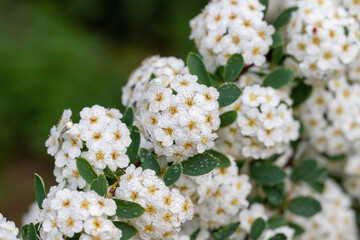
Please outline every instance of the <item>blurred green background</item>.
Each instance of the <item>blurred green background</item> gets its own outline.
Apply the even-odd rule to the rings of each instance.
[[[35,199],[33,188],[33,175],[35,171],[45,178],[47,188],[55,182],[52,173],[54,161],[46,152],[44,144],[50,129],[57,121],[65,108],[71,108],[76,115],[83,107],[98,104],[108,107],[121,108],[121,88],[125,83],[131,71],[138,67],[143,59],[154,54],[165,56],[173,55],[184,59],[189,51],[193,48],[193,44],[188,38],[190,31],[188,23],[205,5],[208,0],[57,0],[41,1],[37,0],[25,1],[0,0],[0,178],[0,212],[10,220],[15,221],[20,228],[22,214],[28,211],[28,207]]]

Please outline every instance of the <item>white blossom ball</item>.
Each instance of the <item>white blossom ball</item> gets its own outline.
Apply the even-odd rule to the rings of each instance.
[[[276,154],[280,154],[284,152],[291,141],[296,140],[299,136],[299,132],[300,126],[299,122],[294,119],[292,109],[284,103],[281,102],[281,95],[271,87],[262,87],[258,85],[252,85],[244,88],[241,96],[232,104],[221,109],[221,113],[232,111],[237,111],[237,118],[235,122],[229,126],[222,128],[218,131],[219,138],[216,146],[224,152],[233,156],[237,159],[247,158],[256,159],[264,159]]]
[[[347,64],[351,63],[359,52],[360,42],[359,24],[344,8],[340,6],[336,0],[317,1],[309,0],[300,0],[291,2],[299,8],[292,14],[289,22],[282,30],[286,53],[298,62],[298,70],[301,76],[306,77],[309,83],[315,83],[319,81],[325,81],[337,76],[344,72]]]
[[[188,198],[180,194],[179,190],[175,189],[170,190],[165,184],[163,180],[155,175],[155,171],[149,169],[145,170],[138,168],[131,164],[126,170],[125,174],[121,176],[121,179],[115,193],[116,198],[129,201],[135,202],[141,205],[146,211],[139,217],[127,220],[131,224],[137,229],[140,239],[146,240],[151,239],[155,240],[159,239],[174,239],[178,234],[180,230],[181,224],[188,220],[192,219],[194,211],[194,207],[192,201]]]
[[[194,40],[199,52],[202,56],[206,66],[210,72],[214,72],[218,66],[224,66],[231,55],[237,53],[242,53],[246,65],[254,64],[258,66],[262,65],[266,60],[265,55],[269,52],[269,47],[272,43],[272,35],[275,31],[274,28],[263,20],[264,15],[262,11],[266,8],[257,0],[213,0],[208,4],[200,14],[190,21],[190,26],[192,30],[190,38]]]
[[[218,99],[219,95],[218,91],[212,87],[208,87],[197,82],[197,76],[189,74],[185,74],[170,78],[166,75],[150,80],[143,88],[141,100],[136,103],[135,116],[145,140],[150,143],[155,153],[159,156],[166,156],[168,161],[181,161],[196,154],[212,148],[217,137],[215,132],[219,127],[220,124]]]

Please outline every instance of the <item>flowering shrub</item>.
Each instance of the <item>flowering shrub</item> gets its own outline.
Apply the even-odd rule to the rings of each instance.
[[[283,3],[288,8],[278,16],[272,25],[264,20],[268,5],[268,0],[213,0],[190,22],[191,32],[190,38],[194,40],[199,52],[190,52],[185,62],[179,58],[155,56],[148,58],[132,74],[122,92],[122,102],[126,109],[124,113],[97,105],[81,110],[78,124],[71,120],[71,110],[65,110],[58,124],[50,129],[50,137],[45,143],[48,153],[54,157],[54,174],[59,185],[51,187],[47,194],[41,176],[35,175],[35,186],[38,208],[31,207],[32,212],[26,216],[27,221],[21,230],[21,238],[29,240],[114,240],[149,240],[164,239],[183,240],[232,239],[271,240],[314,239],[349,240],[358,239],[360,184],[360,163],[358,146],[360,142],[360,91],[359,78],[360,41],[358,11],[360,1],[320,0],[293,0]],[[19,229],[0,215],[0,239],[17,239]]]

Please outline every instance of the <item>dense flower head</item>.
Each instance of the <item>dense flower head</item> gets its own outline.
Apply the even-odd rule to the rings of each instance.
[[[214,88],[197,83],[197,76],[189,74],[175,76],[171,78],[166,75],[153,79],[146,84],[142,92],[142,98],[136,105],[136,117],[145,140],[149,142],[157,155],[167,157],[169,161],[180,161],[196,154],[212,148],[217,137],[214,131],[218,129],[220,124],[218,105],[219,92]]]
[[[141,98],[141,91],[152,76],[156,77],[160,77],[162,75],[167,75],[173,77],[179,74],[183,74],[188,73],[188,69],[185,66],[183,60],[173,57],[167,57],[153,56],[146,59],[142,62],[141,66],[134,71],[129,78],[127,84],[123,87],[122,92],[122,104],[125,106],[133,106],[135,102]]]
[[[264,15],[262,11],[266,8],[257,0],[212,0],[200,14],[190,21],[190,25],[192,30],[190,38],[194,40],[200,54],[203,56],[205,64],[210,72],[214,72],[218,66],[224,66],[231,55],[235,53],[242,53],[246,64],[262,65],[265,61],[265,56],[269,50],[269,47],[272,43],[272,35],[274,32],[274,28],[263,20]]]
[[[316,192],[307,185],[303,184],[296,186],[293,192],[293,196],[303,195],[301,196],[310,196],[316,199],[321,203],[322,211],[310,218],[305,218],[289,213],[286,216],[287,220],[299,225],[306,231],[297,238],[301,240],[316,239],[357,239],[356,220],[355,214],[351,208],[351,200],[349,196],[345,194],[339,186],[333,180],[326,180],[323,193]]]
[[[0,216],[0,239],[9,240],[18,240],[17,235],[19,234],[19,230],[15,225],[15,223],[11,221],[7,221],[7,220],[1,213]]]
[[[336,0],[317,1],[309,0],[299,0],[297,1],[290,1],[299,9],[292,13],[290,21],[284,30],[283,35],[286,45],[286,53],[292,56],[297,61],[300,75],[309,78],[310,82],[316,80],[325,81],[340,74],[345,71],[345,67],[355,59],[360,47],[360,38],[359,25],[356,21],[344,8],[340,6]]]
[[[360,1],[356,0],[339,0],[340,2],[346,9],[349,13],[351,15],[358,20],[360,20]]]
[[[176,189],[169,189],[161,179],[155,175],[155,171],[149,169],[145,170],[138,168],[131,164],[126,170],[125,174],[121,176],[119,186],[116,190],[115,194],[116,198],[135,202],[141,205],[145,210],[144,214],[137,218],[128,220],[138,231],[140,239],[148,240],[165,239],[174,239],[179,233],[181,224],[193,217],[194,207],[192,202],[189,197],[185,197]]]
[[[206,228],[215,229],[237,221],[238,213],[243,209],[247,208],[248,204],[247,198],[251,190],[251,185],[249,181],[249,178],[246,174],[238,175],[238,168],[233,158],[229,157],[231,161],[231,166],[224,168],[217,168],[208,174],[200,177],[188,177],[182,176],[180,180],[175,184],[183,194],[192,198],[195,205],[195,214],[199,217],[192,221],[196,221],[201,228]]]
[[[260,158],[264,159],[276,154],[283,153],[290,142],[298,139],[300,124],[293,118],[292,110],[286,104],[281,102],[279,94],[272,87],[262,87],[258,85],[245,86],[241,96],[232,104],[220,110],[222,112],[233,111],[237,111],[237,118],[235,122],[229,126],[221,129],[218,132],[219,138],[218,143],[218,147],[225,152],[237,158],[252,158],[256,159]]]
[[[360,85],[356,83],[351,84],[343,77],[342,77],[328,81],[326,88],[320,87],[314,88],[310,97],[301,107],[299,115],[305,126],[310,141],[318,151],[333,156],[343,154],[350,150],[353,144],[360,140],[360,120],[358,114],[360,110]]]
[[[97,238],[103,240],[116,240],[121,238],[122,232],[107,218],[110,216],[114,216],[116,211],[116,205],[114,201],[100,196],[95,191],[81,192],[64,188],[62,184],[51,188],[49,193],[43,202],[40,217],[40,234],[43,240],[63,239],[66,237],[72,237],[77,233],[81,233],[80,240],[89,240]]]
[[[127,127],[121,120],[122,114],[116,109],[107,109],[99,105],[95,105],[90,108],[86,106],[80,113],[80,122],[74,124],[71,119],[71,110],[65,110],[58,125],[51,128],[51,134],[49,138],[46,142],[49,154],[55,157],[55,168],[54,172],[57,182],[67,181],[68,187],[75,189],[78,187],[83,189],[86,184],[85,180],[81,178],[76,165],[76,158],[81,157],[86,158],[99,174],[107,167],[114,171],[118,168],[122,168],[127,167],[129,163],[129,159],[126,153],[127,147],[131,144],[130,133]]]

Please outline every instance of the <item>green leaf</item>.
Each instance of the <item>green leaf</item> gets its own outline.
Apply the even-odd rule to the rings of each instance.
[[[182,165],[179,163],[175,164],[174,164],[167,168],[164,174],[164,181],[166,186],[169,186],[173,184],[180,178],[182,171]]]
[[[232,223],[221,228],[216,232],[214,234],[213,239],[216,240],[225,240],[229,237],[236,231],[240,224],[240,222],[236,222],[238,223]]]
[[[224,80],[227,82],[231,82],[235,81],[241,72],[244,66],[244,60],[241,54],[233,54],[228,60],[225,67],[224,72]]]
[[[43,179],[39,175],[35,173],[35,178],[34,182],[35,186],[35,192],[37,203],[40,209],[42,209],[42,203],[43,201],[46,197],[45,185]]]
[[[281,35],[277,32],[275,32],[272,36],[273,44],[272,42],[271,48],[276,48],[281,46],[282,44],[282,39]]]
[[[130,106],[125,112],[124,117],[123,115],[122,122],[125,123],[128,127],[131,126],[133,124],[134,114],[133,115],[133,110]]]
[[[101,196],[105,196],[107,193],[107,187],[108,187],[106,179],[104,175],[100,175],[92,182],[91,186],[91,190],[93,190]]]
[[[226,127],[230,125],[236,121],[237,117],[237,112],[235,111],[230,111],[226,112],[220,115],[220,128]]]
[[[347,156],[345,155],[347,154],[343,154],[331,156],[324,153],[322,154],[320,154],[328,160],[331,161],[336,162],[345,160]]]
[[[287,240],[287,238],[284,234],[280,233],[277,234],[269,239],[270,240]]]
[[[264,19],[265,18],[268,8],[268,0],[259,0],[260,3],[265,6],[265,9],[263,11],[264,15]]]
[[[313,198],[309,197],[298,197],[293,199],[292,199],[287,206],[287,209],[291,212],[297,215],[306,217],[310,217],[321,211],[321,206],[319,202]]]
[[[278,184],[271,186],[267,185],[263,185],[263,189],[264,191],[269,204],[269,207],[273,209],[278,207],[282,205],[285,199],[284,188],[284,184],[282,183],[278,183]]]
[[[22,238],[25,240],[28,240],[29,238],[29,224],[24,225],[22,228],[22,232],[21,230],[22,234]]]
[[[281,65],[285,57],[284,55],[282,46],[280,46],[275,48],[274,47],[271,59],[272,63],[276,66],[279,65]]]
[[[117,176],[108,166],[104,169],[104,173],[110,185],[114,184],[117,180]]]
[[[294,11],[298,10],[298,7],[292,7],[283,11],[276,19],[273,25],[276,29],[278,29],[283,26],[287,24],[290,20],[291,16]]]
[[[80,175],[87,183],[91,185],[91,184],[98,176],[91,165],[90,164],[86,159],[80,157],[76,159],[76,164]]]
[[[231,83],[226,83],[224,84],[218,88],[219,96],[218,100],[219,104],[219,107],[224,107],[229,105],[236,101],[240,96],[241,95],[241,91],[235,84]]]
[[[284,86],[295,79],[295,75],[291,70],[286,68],[281,67],[276,69],[266,76],[263,85],[267,87],[268,86],[272,87],[272,88],[276,89],[280,88]]]
[[[224,66],[219,66],[216,70],[215,74],[218,78],[222,80],[223,83],[224,81]]]
[[[268,185],[275,184],[281,182],[286,176],[285,172],[280,168],[276,166],[268,165],[262,165],[258,166],[251,166],[250,171],[251,176],[253,180],[261,184]]]
[[[218,159],[219,161],[220,162],[218,167],[221,168],[226,168],[232,165],[231,164],[231,163],[229,158],[225,155],[217,151],[213,150],[209,150],[205,151],[205,153],[211,155],[213,157]]]
[[[297,182],[305,179],[307,175],[308,175],[317,168],[317,164],[314,160],[310,159],[311,160],[306,160],[299,165],[295,167],[294,168],[292,172],[290,177],[293,182]]]
[[[190,52],[187,57],[187,64],[190,73],[197,76],[198,78],[198,82],[207,86],[211,86],[211,81],[210,77],[202,60],[200,56],[194,53]]]
[[[266,225],[264,220],[261,218],[257,218],[252,225],[250,231],[250,238],[251,240],[255,240],[259,238],[264,230]]]
[[[136,228],[131,225],[127,223],[118,221],[115,221],[113,222],[116,227],[121,230],[122,234],[122,238],[121,236],[120,240],[127,240],[134,236],[137,232]]]
[[[183,168],[183,173],[190,176],[199,176],[210,172],[216,167],[219,165],[219,160],[206,153],[201,153],[203,154],[198,154],[186,160],[181,163]]]
[[[141,166],[145,169],[150,169],[155,171],[158,176],[162,175],[161,174],[161,169],[159,164],[157,160],[153,154],[148,150],[144,148],[141,148],[140,151],[140,158]]]
[[[308,85],[303,82],[300,82],[297,86],[292,89],[291,93],[291,97],[293,100],[293,107],[297,107],[308,99],[312,92],[312,86]]]
[[[156,75],[153,73],[152,73],[149,79],[149,81],[151,81],[156,78]]]
[[[274,229],[278,228],[287,224],[287,223],[283,216],[274,216],[270,218],[267,223],[268,223],[268,228],[270,229]]]
[[[302,234],[304,231],[304,229],[300,226],[294,223],[288,223],[288,226],[294,229],[295,231],[295,232],[294,236],[298,236]]]
[[[145,211],[145,209],[140,205],[134,202],[124,200],[114,199],[116,203],[117,207],[116,214],[119,218],[128,219],[132,219],[141,216]]]
[[[127,149],[126,155],[127,154],[129,158],[131,163],[136,163],[140,145],[140,133],[139,129],[135,126],[131,126],[130,128],[129,126],[130,133],[130,137],[132,141],[130,145]]]
[[[34,224],[32,223],[30,223],[29,226],[29,231],[28,229],[29,233],[29,240],[35,240],[39,239],[37,237],[37,232]]]
[[[323,192],[324,186],[324,184],[328,176],[326,168],[319,168],[321,169],[316,169],[316,170],[311,172],[311,174],[307,175],[304,179],[305,182],[309,184],[312,188],[318,192]]]

